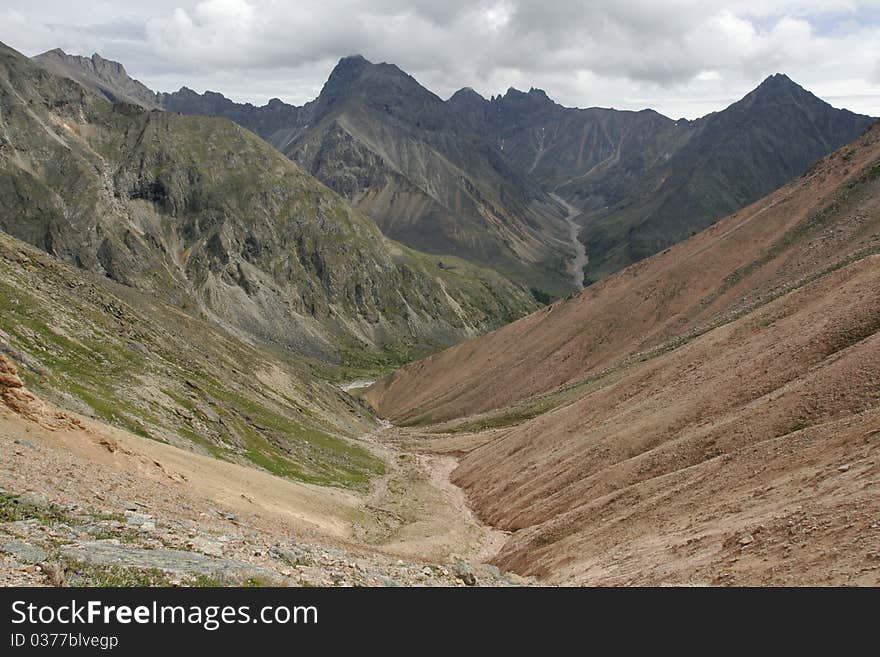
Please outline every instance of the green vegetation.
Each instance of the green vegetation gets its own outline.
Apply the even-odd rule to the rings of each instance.
[[[55,505],[42,505],[37,507],[21,503],[17,494],[2,492],[0,496],[0,522],[9,522],[36,519],[45,524],[56,522],[70,523],[74,521],[66,512]]]
[[[540,304],[544,305],[548,305],[556,299],[552,295],[544,291],[534,287],[530,287],[530,291],[534,299]]]
[[[67,582],[69,586],[95,587],[99,588],[120,587],[166,587],[171,586],[171,580],[168,574],[163,571],[155,569],[141,569],[116,566],[97,566],[73,560],[62,559],[60,563],[66,574]]]
[[[347,430],[336,424],[368,417],[365,409],[332,386],[316,382],[304,383],[309,364],[277,360],[272,354],[252,348],[203,323],[141,296],[138,300],[148,312],[141,316],[132,306],[94,282],[86,283],[73,270],[52,262],[48,256],[25,257],[7,237],[0,241],[0,340],[5,335],[26,385],[37,393],[66,405],[82,406],[98,418],[147,438],[179,442],[178,435],[212,456],[234,461],[246,460],[276,475],[323,485],[365,489],[371,477],[384,471],[383,462],[347,438]],[[262,362],[284,374],[277,387],[255,382],[252,373]],[[31,287],[28,270],[40,266],[41,287]],[[362,419],[366,431],[370,420]]]

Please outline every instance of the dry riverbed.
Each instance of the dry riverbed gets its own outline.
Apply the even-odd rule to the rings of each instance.
[[[530,582],[486,564],[507,536],[480,524],[471,513],[462,492],[448,481],[456,459],[442,454],[419,454],[400,448],[401,431],[387,426],[359,441],[387,461],[387,471],[366,495],[284,480],[252,468],[221,461],[139,437],[92,420],[64,414],[75,421],[47,424],[24,418],[0,404],[0,585],[199,585],[241,583],[291,585],[396,586],[524,585]]]

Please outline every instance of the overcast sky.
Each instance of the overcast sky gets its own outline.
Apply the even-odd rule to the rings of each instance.
[[[836,106],[880,116],[880,0],[779,0],[715,2],[711,0],[468,0],[112,0],[0,0],[0,40],[30,56],[58,46],[73,54],[99,54],[122,62],[130,74],[154,89],[168,92],[185,85],[198,91],[217,90],[234,99],[262,104],[274,96],[298,105],[315,97],[338,58],[358,52],[373,61],[394,62],[444,99],[461,86],[471,86],[486,97],[514,88],[540,87],[561,104],[580,107],[653,108],[673,118],[695,117],[727,106],[773,72],[783,72]]]

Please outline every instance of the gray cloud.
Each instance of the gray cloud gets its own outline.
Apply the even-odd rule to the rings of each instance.
[[[292,3],[269,0],[168,0],[76,3],[5,0],[0,13],[0,39],[30,54],[55,47],[87,55],[94,51],[123,62],[130,72],[155,88],[166,90],[186,84],[197,89],[214,88],[240,100],[264,102],[273,95],[298,104],[313,97],[339,56],[360,52],[372,60],[394,62],[444,97],[465,84],[487,95],[503,92],[509,86],[540,86],[565,105],[602,105],[629,108],[652,106],[670,115],[696,116],[720,107],[741,95],[770,73],[784,71],[816,92],[842,98],[860,112],[880,113],[874,103],[880,90],[880,25],[878,0],[766,0],[760,4],[746,1],[650,0],[557,0],[552,3],[530,0],[302,0]]]

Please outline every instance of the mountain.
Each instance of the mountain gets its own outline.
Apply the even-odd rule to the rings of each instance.
[[[570,299],[561,301],[499,330],[406,367],[374,386],[366,396],[382,415],[402,424],[444,423],[421,434],[466,453],[454,475],[485,522],[513,533],[495,564],[563,583],[728,583],[763,584],[832,582],[846,572],[851,582],[876,582],[876,569],[861,570],[866,547],[880,537],[874,522],[879,503],[869,492],[880,480],[880,394],[880,126],[876,125],[853,143],[830,155],[793,182],[670,249],[624,269]]]
[[[419,250],[439,255],[452,254],[498,271],[515,280],[557,296],[572,289],[567,264],[573,253],[562,206],[514,168],[499,150],[470,130],[443,101],[397,67],[389,64],[373,64],[359,56],[343,58],[333,71],[316,100],[299,109],[274,101],[261,108],[235,104],[211,92],[200,97],[186,90],[161,96],[164,108],[189,114],[222,115],[250,128],[371,217],[385,234]]]
[[[457,92],[445,103],[396,66],[371,63],[359,55],[341,59],[316,100],[298,108],[276,99],[261,107],[236,103],[215,92],[198,94],[189,89],[156,95],[126,76],[120,65],[94,56],[88,60],[53,51],[35,59],[56,64],[54,69],[114,98],[137,86],[136,102],[185,114],[226,117],[256,133],[364,211],[390,236],[420,250],[440,255],[456,255],[494,269],[534,289],[537,297],[558,296],[571,290],[571,268],[579,250],[561,217],[574,208],[588,260],[584,270],[587,284],[672,245],[781,186],[823,156],[857,137],[873,119],[834,108],[781,74],[772,75],[738,103],[695,121],[672,120],[651,110],[637,112],[598,108],[564,108],[539,89],[515,90],[487,100],[468,87]],[[95,75],[93,69],[110,70],[113,74]]]
[[[200,115],[226,118],[233,121],[257,134],[267,141],[276,145],[283,144],[290,129],[299,129],[304,113],[302,108],[287,104],[278,99],[272,99],[264,106],[259,107],[249,103],[240,104],[230,100],[221,94],[210,91],[200,94],[186,87],[182,87],[179,91],[172,93],[161,93],[156,95],[163,109],[187,115]]]
[[[360,364],[401,360],[498,325],[537,306],[529,293],[495,274],[455,259],[430,257],[384,239],[373,223],[258,137],[226,120],[146,111],[136,105],[109,102],[70,80],[50,74],[5,46],[0,53],[0,190],[0,229],[83,269],[143,291],[242,334],[327,361]]]
[[[70,55],[59,49],[54,49],[31,58],[32,61],[52,74],[70,78],[112,102],[126,102],[151,110],[161,109],[156,93],[137,80],[130,77],[121,63],[105,59],[96,53],[89,57]]]
[[[577,220],[583,227],[580,236],[588,251],[587,277],[593,281],[684,239],[722,217],[766,195],[799,174],[821,157],[853,140],[873,122],[871,118],[833,108],[780,73],[767,78],[759,87],[726,109],[694,121],[674,121],[652,111],[628,112],[603,109],[571,109],[558,105],[537,88],[525,93],[513,89],[488,101],[466,88],[451,96],[447,104],[481,134],[489,135],[518,169],[584,212]]]
[[[544,90],[532,88],[526,93],[512,88],[504,95],[487,100],[468,87],[452,95],[447,103],[474,131],[490,137],[517,168],[551,191],[556,191],[566,183],[585,174],[598,165],[618,157],[640,157],[649,162],[661,156],[658,150],[668,148],[667,135],[674,122],[652,110],[636,112],[597,108],[586,109],[566,108],[550,99]]]

